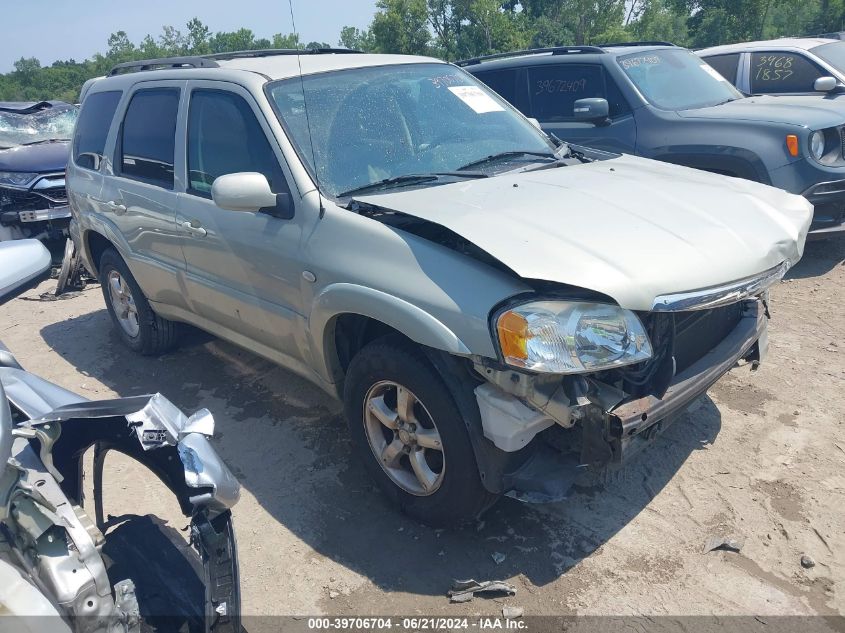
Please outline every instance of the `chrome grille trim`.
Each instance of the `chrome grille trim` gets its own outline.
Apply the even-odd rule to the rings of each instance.
[[[671,312],[701,310],[711,309],[740,301],[749,297],[758,295],[783,278],[790,266],[788,262],[784,261],[779,265],[753,276],[718,286],[685,292],[662,295],[655,298],[652,308],[652,312]]]

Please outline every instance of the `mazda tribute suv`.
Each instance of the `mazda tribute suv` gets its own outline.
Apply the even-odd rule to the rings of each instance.
[[[124,343],[141,354],[158,354],[179,341],[178,322],[190,323],[300,373],[343,402],[351,436],[370,473],[399,508],[429,524],[454,524],[475,517],[503,494],[536,502],[562,499],[578,473],[623,462],[654,438],[696,398],[739,361],[757,366],[766,352],[767,290],[800,258],[813,211],[807,200],[764,185],[639,158],[587,149],[555,141],[463,69],[432,59],[319,50],[306,53],[267,51],[125,63],[86,85],[68,173],[73,237],[89,271],[99,276],[107,309]]]

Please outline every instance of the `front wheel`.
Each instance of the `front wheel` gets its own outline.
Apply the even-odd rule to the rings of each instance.
[[[344,392],[345,413],[353,440],[370,473],[394,504],[407,514],[425,523],[436,526],[460,524],[476,517],[499,498],[483,487],[465,421],[441,377],[418,349],[398,337],[388,337],[369,344],[354,357],[347,373]]]

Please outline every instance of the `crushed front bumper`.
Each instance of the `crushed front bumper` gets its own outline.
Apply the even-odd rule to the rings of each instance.
[[[687,408],[722,376],[744,359],[756,366],[767,353],[767,311],[763,300],[755,298],[743,302],[740,318],[731,331],[712,349],[674,377],[662,397],[625,398],[623,392],[616,390],[601,392],[601,385],[588,378],[589,387],[585,395],[588,402],[578,407],[578,424],[563,424],[565,431],[552,424],[546,431],[538,432],[537,440],[549,433],[580,434],[576,442],[570,434],[566,440],[569,445],[564,447],[547,435],[544,441],[532,441],[521,450],[515,452],[497,451],[494,459],[477,452],[478,465],[487,476],[483,480],[488,490],[531,502],[553,502],[565,499],[577,476],[587,468],[598,469],[625,463],[662,433]]]
[[[608,412],[610,418],[609,437],[614,463],[627,460],[655,438],[674,421],[674,417],[685,409],[741,360],[748,360],[758,364],[766,354],[768,345],[766,309],[761,300],[746,301],[742,316],[734,330],[716,347],[675,377],[663,397],[648,396],[634,400],[624,401]]]

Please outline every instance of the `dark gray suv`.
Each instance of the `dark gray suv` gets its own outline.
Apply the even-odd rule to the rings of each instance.
[[[818,237],[845,230],[845,103],[810,97],[746,97],[717,72],[690,51],[665,43],[639,43],[619,45],[550,48],[488,56],[458,63],[540,124],[543,130],[565,140],[615,152],[628,153],[769,184],[806,197],[816,206],[810,237]]]

